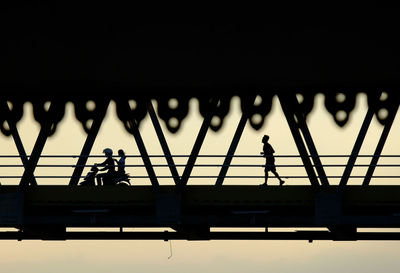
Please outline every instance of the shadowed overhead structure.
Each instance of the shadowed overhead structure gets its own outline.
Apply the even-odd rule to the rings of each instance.
[[[163,19],[176,15],[164,10],[164,16],[154,11],[147,13],[141,6],[94,5],[81,3],[77,6],[60,2],[51,4],[34,4],[16,5],[1,10],[2,42],[0,73],[1,99],[12,101],[16,106],[25,101],[32,101],[38,110],[42,108],[41,104],[48,100],[77,101],[95,100],[100,96],[115,100],[135,100],[138,106],[131,114],[121,109],[119,117],[126,123],[127,115],[133,115],[139,123],[147,110],[142,100],[150,97],[159,101],[158,114],[167,123],[173,117],[179,122],[167,128],[175,133],[188,112],[188,100],[194,97],[201,98],[201,109],[207,108],[207,97],[214,95],[225,98],[220,102],[216,115],[221,118],[221,124],[211,128],[218,131],[229,108],[230,98],[235,95],[246,96],[250,93],[258,94],[263,98],[262,107],[249,107],[250,114],[259,114],[264,118],[271,106],[270,97],[276,94],[294,93],[303,95],[305,115],[313,108],[313,98],[316,93],[324,93],[326,97],[326,108],[333,116],[338,125],[344,126],[355,104],[355,94],[360,92],[373,93],[383,91],[396,94],[400,76],[397,32],[399,27],[398,8],[380,8],[370,4],[354,7],[347,3],[344,8],[308,12],[303,10],[267,9],[259,20],[249,20],[245,17],[226,18],[220,15],[222,23],[198,21],[183,19],[174,23]],[[178,106],[173,109],[167,105],[170,98],[178,100]],[[252,121],[251,125],[256,129],[261,127],[262,123]],[[340,118],[335,114],[343,110],[347,115]],[[339,101],[336,97],[336,93],[346,94]],[[387,106],[387,100],[376,111]],[[17,120],[21,113],[14,113]]]

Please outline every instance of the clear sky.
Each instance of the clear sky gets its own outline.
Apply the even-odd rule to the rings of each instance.
[[[151,272],[240,272],[324,272],[375,272],[383,270],[387,272],[398,272],[400,263],[397,257],[400,247],[399,242],[327,242],[315,241],[311,244],[306,241],[210,241],[197,242],[172,241],[172,257],[168,259],[170,255],[170,244],[162,241],[70,241],[64,242],[18,241],[0,241],[0,264],[1,272],[100,272],[130,272],[134,271]],[[341,129],[335,124],[323,105],[323,95],[317,95],[315,106],[309,117],[308,124],[319,154],[349,154],[366,112],[366,95],[358,96],[356,107],[347,126]],[[262,149],[261,137],[268,133],[277,155],[292,155],[298,153],[280,106],[275,98],[272,110],[261,129],[257,132],[249,126],[246,127],[236,153],[242,155],[258,155]],[[45,147],[43,154],[79,154],[85,139],[81,126],[73,116],[73,105],[67,105],[66,116],[58,128],[56,135],[50,138]],[[106,146],[116,151],[122,147],[130,156],[139,154],[133,137],[124,131],[122,123],[116,119],[115,105],[112,103],[91,154],[99,155]],[[184,120],[180,131],[176,134],[169,134],[164,125],[163,128],[172,154],[189,154],[200,126],[201,121],[196,100],[192,100],[189,116]],[[209,131],[202,148],[200,154],[226,154],[240,117],[238,98],[232,100],[232,109],[221,130],[216,133]],[[19,123],[18,128],[28,155],[34,144],[39,127],[31,116],[31,106],[26,103],[24,119]],[[147,116],[140,129],[149,154],[163,154],[156,135]],[[360,154],[373,154],[382,128],[374,118]],[[382,154],[400,154],[400,148],[398,141],[400,135],[399,116],[397,117]],[[0,136],[1,154],[17,154],[12,138]],[[35,175],[72,175],[72,168],[56,169],[41,168],[36,170]],[[227,175],[263,175],[263,168],[249,168],[231,169]],[[240,184],[258,185],[264,179],[228,179],[224,181],[227,185]],[[306,175],[302,168],[278,168],[278,172],[283,176],[298,175]],[[218,168],[194,168],[193,175],[218,175]],[[375,175],[400,175],[399,168],[377,168]],[[236,159],[231,163],[263,164],[263,158]],[[24,171],[20,168],[6,169],[0,167],[1,175],[20,175]],[[39,184],[66,184],[68,180],[37,179]],[[52,160],[40,160],[40,163],[74,164],[76,159],[69,159],[56,162]],[[301,164],[300,160],[278,158],[276,164]],[[127,172],[136,175],[145,175],[145,168],[127,168]],[[341,175],[344,168],[326,168],[327,175]],[[396,184],[396,179],[378,180],[374,179],[370,184]],[[213,184],[215,180],[193,179],[188,184]],[[305,179],[288,179],[287,185],[308,184]],[[155,172],[159,175],[169,175],[168,168],[157,168]],[[346,163],[346,159],[327,160],[323,159],[323,163]],[[364,175],[367,168],[355,168],[353,175]],[[210,161],[200,158],[197,163],[221,163],[223,159]],[[126,164],[141,164],[140,159],[128,158]],[[14,184],[18,181],[11,179],[1,179],[2,184]],[[136,179],[134,184],[151,184],[145,179]],[[348,184],[361,184],[362,180],[353,178]],[[386,159],[378,163],[400,163],[392,159]],[[13,163],[19,164],[19,158],[12,162],[2,160],[0,164]],[[161,184],[173,184],[171,179],[162,179]],[[271,179],[270,184],[279,184],[275,178]],[[184,164],[185,160],[176,159],[176,163]],[[91,159],[90,163],[98,162],[103,159]],[[370,159],[356,162],[368,164]],[[152,163],[166,163],[162,159]],[[339,180],[331,180],[331,184],[337,184]]]

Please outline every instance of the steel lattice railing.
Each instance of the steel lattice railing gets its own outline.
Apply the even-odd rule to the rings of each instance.
[[[257,162],[255,163],[237,164],[223,165],[225,164],[203,163],[194,164],[194,167],[201,168],[220,168],[224,166],[232,168],[251,168],[252,170],[265,167],[265,164]],[[0,179],[20,179],[22,175],[4,175],[4,170],[11,168],[24,168],[24,164],[0,164]],[[36,168],[55,168],[62,169],[81,167],[91,167],[95,164],[87,164],[83,165],[75,164],[38,164]],[[400,164],[391,163],[389,164],[354,164],[354,167],[363,168],[372,166],[382,168],[399,168]],[[264,175],[258,175],[254,174],[232,175],[227,175],[223,178],[244,179],[257,179],[264,178]],[[57,159],[77,159],[80,155],[41,155],[40,158]],[[35,178],[46,179],[70,179],[73,175],[35,175]],[[335,168],[345,168],[347,164],[330,163],[332,164],[313,164],[312,167]],[[246,159],[252,161],[261,160],[265,158],[259,155],[235,155],[231,158],[237,158]],[[276,164],[275,166],[280,169],[289,168],[304,168],[304,164]],[[190,178],[201,179],[208,179],[219,178],[219,175],[191,175]],[[374,175],[370,178],[389,179],[400,178],[400,171],[398,175]],[[273,157],[283,160],[288,159],[299,159],[300,155],[277,155]],[[198,158],[209,159],[226,158],[226,155],[198,155]],[[320,158],[331,158],[335,159],[342,158],[347,158],[351,155],[331,155],[319,155]],[[307,179],[308,175],[282,175],[286,178],[293,179]],[[0,155],[0,160],[11,160],[21,157],[18,155]],[[145,164],[126,164],[125,168],[145,168]],[[152,168],[167,168],[172,165],[166,164],[152,164]],[[131,175],[130,177],[134,179],[148,179],[149,175]],[[400,158],[400,155],[380,155],[379,158],[390,158],[395,159]],[[157,178],[162,179],[169,179],[174,177],[171,175],[158,175]],[[360,179],[366,178],[364,175],[350,175],[349,178]],[[338,175],[327,175],[326,178],[338,179],[343,176]],[[140,159],[141,155],[126,155],[127,159],[132,158]],[[172,155],[173,158],[188,158],[190,155]],[[375,157],[374,155],[358,155],[358,158],[370,158]],[[104,158],[104,155],[89,155],[88,158]],[[150,158],[165,158],[165,155],[149,155]],[[173,164],[174,167],[183,168],[186,164]],[[313,157],[313,154],[308,157]]]

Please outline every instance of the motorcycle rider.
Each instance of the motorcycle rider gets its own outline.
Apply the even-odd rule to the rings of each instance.
[[[112,157],[113,151],[109,148],[104,148],[103,152],[107,158],[106,159],[103,163],[97,164],[97,166],[103,166],[105,167],[101,169],[98,171],[103,171],[107,170],[107,173],[105,173],[97,174],[96,178],[97,182],[97,185],[100,186],[102,185],[102,181],[103,179],[103,184],[107,184],[107,181],[110,181],[115,175],[115,168],[114,161]]]

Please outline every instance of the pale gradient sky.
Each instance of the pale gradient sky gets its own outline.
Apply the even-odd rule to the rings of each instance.
[[[0,267],[2,272],[94,272],[130,272],[134,271],[149,272],[231,272],[323,272],[375,272],[383,270],[387,272],[397,272],[400,264],[397,257],[400,247],[398,242],[315,242],[311,244],[305,241],[222,241],[200,242],[172,241],[173,255],[169,260],[170,251],[168,243],[161,241],[70,241],[64,242],[18,241],[0,241]],[[323,105],[323,95],[317,95],[315,106],[308,120],[310,130],[319,153],[324,154],[349,154],[351,150],[366,112],[366,95],[360,95],[348,125],[341,129],[335,124]],[[258,155],[262,148],[261,138],[265,134],[270,134],[270,141],[278,155],[297,154],[297,150],[280,107],[275,97],[272,110],[261,130],[255,131],[250,126],[246,127],[239,145],[235,154]],[[85,139],[82,128],[73,115],[73,106],[68,104],[66,116],[58,128],[56,135],[49,139],[42,154],[79,154]],[[91,154],[100,155],[104,147],[109,147],[116,151],[121,147],[129,154],[138,154],[134,138],[124,131],[122,123],[116,120],[115,105],[112,103]],[[189,116],[184,120],[181,130],[178,134],[172,135],[163,127],[172,154],[189,154],[200,126],[201,119],[196,100],[192,100]],[[226,154],[228,148],[240,117],[238,98],[232,100],[232,111],[226,119],[222,130],[216,133],[209,131],[200,153],[205,154]],[[23,120],[19,123],[18,128],[27,153],[31,151],[39,128],[36,122],[32,121],[30,104],[26,104]],[[140,129],[149,154],[163,154],[156,135],[147,116]],[[382,128],[374,118],[360,154],[370,154],[374,152]],[[398,141],[400,135],[399,116],[397,117],[382,154],[400,154],[400,148]],[[1,154],[17,154],[12,138],[0,137]],[[245,168],[229,171],[228,175],[263,175],[263,168]],[[58,175],[70,175],[73,169],[57,170],[43,168],[36,171],[36,175],[50,174],[52,170]],[[277,168],[280,175],[305,175],[305,171],[301,169]],[[256,185],[262,183],[262,179],[244,181],[239,179],[227,179],[224,184],[245,184]],[[192,174],[199,175],[205,174],[218,175],[218,168],[195,168]],[[385,175],[400,175],[400,170],[395,168],[376,169],[376,174]],[[263,157],[232,161],[236,163],[263,164]],[[23,170],[19,168],[8,170],[1,169],[0,175],[21,175]],[[38,179],[39,184],[66,184],[68,180],[52,181],[48,179]],[[344,168],[326,168],[327,175],[341,175]],[[193,179],[188,184],[213,184],[215,180]],[[145,175],[145,168],[127,168],[131,174]],[[308,184],[304,179],[288,179],[287,185]],[[277,164],[301,163],[300,160],[292,160],[277,158]],[[396,180],[373,180],[371,184],[396,184]],[[156,173],[160,175],[169,175],[168,168],[157,168]],[[57,162],[53,160],[39,163],[60,163],[74,164],[76,159]],[[366,168],[357,168],[352,174],[365,175]],[[140,164],[142,160],[129,158],[126,164]],[[324,163],[346,163],[346,159],[331,161],[322,159]],[[135,184],[149,184],[148,179],[135,180]],[[1,179],[3,184],[15,184],[16,180]],[[378,163],[399,163],[391,158]],[[171,179],[162,179],[161,184],[173,184]],[[348,184],[360,184],[363,180],[353,179]],[[196,163],[206,163],[211,161],[201,159]],[[277,184],[277,180],[273,177],[270,184]],[[176,163],[185,163],[185,160],[176,159]],[[163,159],[152,163],[165,163]],[[357,163],[369,163],[369,159]],[[92,163],[101,160],[100,159],[88,161]],[[19,158],[13,162],[19,164]],[[339,182],[333,179],[332,184]],[[7,162],[2,159],[1,164]]]

